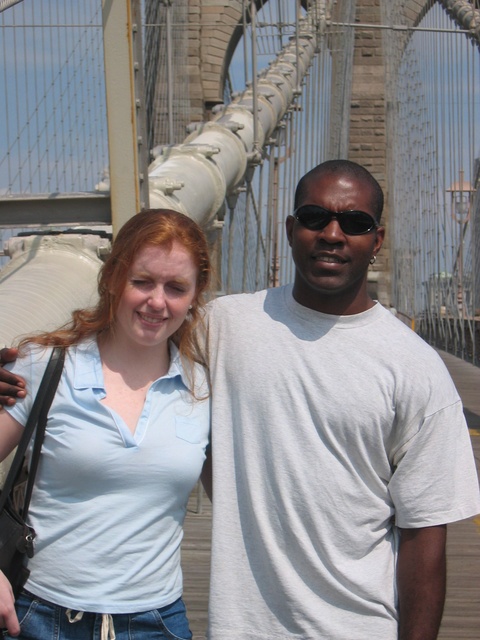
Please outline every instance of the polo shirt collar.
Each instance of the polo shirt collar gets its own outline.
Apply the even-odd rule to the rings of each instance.
[[[73,379],[74,388],[78,389],[87,388],[93,388],[104,389],[104,381],[100,356],[96,338],[92,338],[83,341],[76,345],[73,357],[74,374]],[[186,375],[182,364],[178,347],[169,340],[170,361],[170,365],[167,373],[161,378],[174,378],[179,377],[185,387],[190,390],[191,385]]]

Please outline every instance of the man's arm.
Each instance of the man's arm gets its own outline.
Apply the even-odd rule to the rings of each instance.
[[[15,404],[17,398],[25,397],[26,393],[25,388],[25,381],[19,377],[2,368],[5,363],[15,361],[18,355],[18,350],[5,348],[0,351],[0,410],[2,406],[11,406]]]
[[[399,602],[399,640],[436,640],[442,617],[445,598],[446,584],[446,525],[412,529],[401,529],[401,537],[397,567],[397,582]]]

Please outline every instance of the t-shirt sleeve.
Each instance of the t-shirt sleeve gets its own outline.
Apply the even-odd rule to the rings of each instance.
[[[404,448],[404,454],[398,462],[389,484],[389,490],[395,509],[397,526],[405,528],[416,528],[444,524],[470,517],[480,512],[480,503],[478,477],[469,434],[462,407],[462,402],[458,401],[424,418],[418,430]]]
[[[21,424],[25,426],[40,384],[41,379],[46,368],[51,349],[46,350],[35,346],[30,346],[23,357],[18,358],[15,362],[7,364],[5,368],[17,375],[21,376],[25,380],[27,388],[27,394],[25,398],[17,399],[16,404],[8,407],[3,408],[9,412],[11,416]]]

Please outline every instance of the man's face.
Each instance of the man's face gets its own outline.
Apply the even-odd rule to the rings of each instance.
[[[347,315],[361,312],[372,306],[372,302],[367,292],[367,272],[370,260],[379,250],[384,240],[384,227],[379,227],[363,235],[349,235],[343,232],[337,220],[333,218],[324,229],[317,231],[308,230],[290,215],[286,222],[287,234],[296,268],[293,294],[295,299],[304,306],[326,313],[337,315]],[[334,212],[351,210],[367,212],[375,218],[372,203],[372,190],[359,179],[337,173],[324,175],[310,182],[302,200],[297,205],[312,204],[317,205]]]

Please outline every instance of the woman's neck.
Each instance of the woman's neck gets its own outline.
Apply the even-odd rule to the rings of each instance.
[[[131,382],[135,386],[152,382],[167,373],[170,365],[170,356],[168,342],[152,347],[141,347],[129,343],[125,343],[114,336],[106,334],[98,343],[102,365],[111,371],[120,374],[127,383]]]

